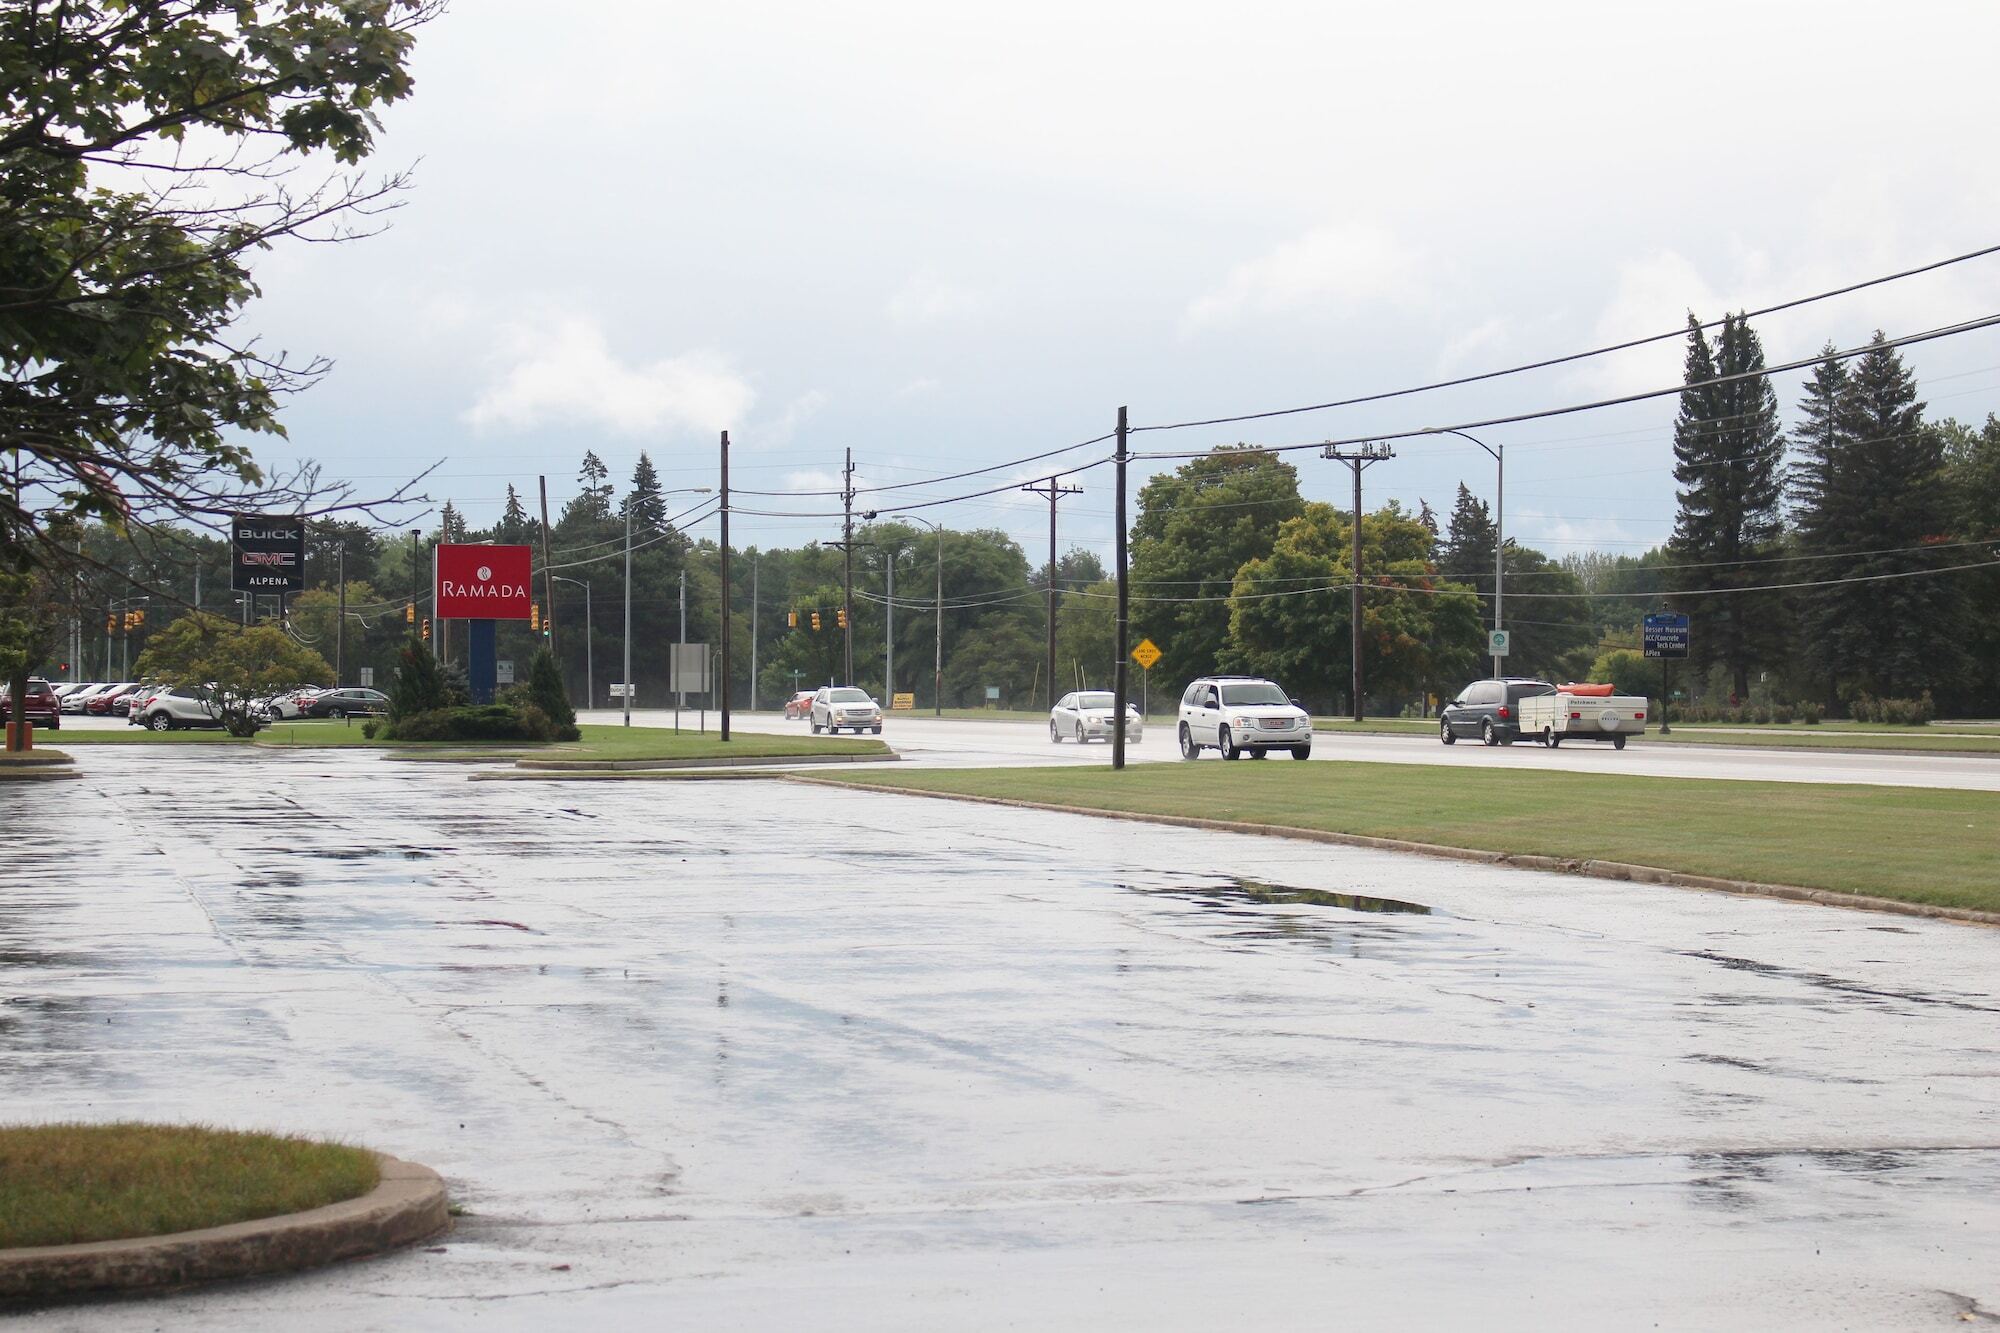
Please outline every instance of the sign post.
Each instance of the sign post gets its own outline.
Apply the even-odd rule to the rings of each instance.
[[[1661,735],[1671,734],[1670,713],[1672,695],[1671,682],[1671,662],[1685,659],[1689,656],[1690,622],[1686,614],[1661,613],[1644,615],[1642,626],[1643,657],[1663,660],[1663,698],[1661,702]]]
[[[467,657],[468,681],[474,703],[491,703],[499,680],[496,622],[500,620],[528,620],[531,614],[530,587],[532,548],[526,545],[440,544],[434,548],[434,609],[437,620],[462,619],[470,620]]]

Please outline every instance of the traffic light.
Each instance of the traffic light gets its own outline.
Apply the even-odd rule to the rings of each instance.
[[[115,614],[107,613],[106,633],[110,634],[116,631],[118,623]]]
[[[142,607],[134,612],[134,622],[135,627],[144,626],[146,613]]]
[[[414,603],[406,603],[406,623],[412,624],[416,624],[416,609]]]
[[[798,625],[798,615],[797,610],[787,611],[788,628],[796,629]]]
[[[841,629],[846,629],[849,623],[847,610],[844,607],[837,610],[837,626]]]
[[[421,638],[423,642],[429,642],[431,637],[431,617],[423,617],[421,624]]]
[[[821,613],[816,610],[811,613],[811,626],[814,632],[819,632],[822,627]]]
[[[541,620],[538,601],[531,602],[531,630],[538,631],[541,629]]]

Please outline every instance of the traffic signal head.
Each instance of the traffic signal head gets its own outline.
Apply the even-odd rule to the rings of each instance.
[[[424,617],[421,623],[421,640],[427,643],[431,637],[431,617]]]
[[[106,634],[114,632],[117,627],[117,619],[115,614],[108,614],[106,624]]]
[[[541,621],[538,602],[531,602],[531,615],[530,620],[531,626],[531,630],[539,631],[541,628]]]
[[[406,603],[406,623],[414,624],[416,621],[416,612],[414,603]]]
[[[839,628],[846,629],[849,623],[847,610],[843,607],[837,611],[837,624]]]
[[[797,610],[787,611],[788,628],[796,629],[798,625],[798,615]]]
[[[820,631],[822,627],[822,623],[821,614],[816,610],[811,613],[811,626],[814,632]]]

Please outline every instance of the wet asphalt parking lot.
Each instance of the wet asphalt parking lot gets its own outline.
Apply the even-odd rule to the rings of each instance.
[[[14,838],[0,870],[0,1092],[11,1119],[159,1117],[341,1136],[437,1166],[467,1212],[441,1248],[154,1302],[50,1310],[21,1320],[30,1329],[1329,1327],[1921,1328],[2000,1318],[2000,931],[1355,850],[763,781],[613,784],[469,783],[462,768],[332,752],[256,754],[78,748],[83,779],[0,790]]]

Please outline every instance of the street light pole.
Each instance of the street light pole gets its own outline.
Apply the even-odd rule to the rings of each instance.
[[[1503,626],[1504,568],[1504,446],[1490,446],[1464,431],[1453,428],[1428,428],[1425,433],[1455,435],[1476,445],[1495,459],[1497,468],[1495,520],[1495,589],[1493,629],[1498,632]],[[1498,654],[1492,656],[1492,671],[1496,678],[1502,675],[1503,661]]]
[[[911,514],[911,519],[933,529],[936,552],[936,593],[934,639],[934,716],[941,717],[942,711],[941,671],[942,653],[942,589],[943,585],[942,542],[943,529],[936,523]]]
[[[592,641],[592,630],[591,589],[589,581],[563,576],[554,576],[556,581],[583,587],[586,597],[586,709],[594,707],[594,661]]]

